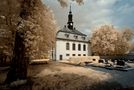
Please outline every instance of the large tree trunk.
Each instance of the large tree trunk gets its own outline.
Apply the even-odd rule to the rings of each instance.
[[[25,31],[29,30],[27,29],[29,28],[24,28],[23,32],[22,30],[17,30],[17,26],[18,28],[19,26],[22,22],[23,20],[27,20],[28,15],[29,17],[29,13],[28,11],[30,7],[29,2],[30,4],[30,0],[21,0],[23,1],[19,2],[20,4],[20,8],[21,6],[19,13],[19,17],[20,17],[22,21],[19,21],[16,27],[15,33],[14,37],[15,36],[13,53],[13,57],[11,63],[10,69],[7,75],[7,77],[5,81],[5,83],[10,84],[10,83],[19,79],[19,80],[26,79],[27,77],[27,67],[29,59],[26,54],[26,49],[24,39],[25,41]],[[25,7],[26,6],[28,7]]]
[[[15,37],[15,41],[14,56],[12,60],[11,67],[11,68],[7,75],[6,83],[8,83],[8,84],[18,79],[26,79],[27,75],[27,69],[28,61],[28,57],[27,59],[25,53],[26,49],[25,51],[24,39],[23,36],[24,34],[17,31]]]

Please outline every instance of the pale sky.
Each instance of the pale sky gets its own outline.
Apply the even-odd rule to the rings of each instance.
[[[97,27],[101,25],[108,24],[116,26],[114,27],[123,28],[129,28],[134,29],[134,0],[84,0],[84,4],[79,6],[79,5],[74,2],[71,2],[73,17],[74,25],[77,29],[85,34],[89,35],[92,32],[93,28]],[[55,14],[55,18],[59,27],[62,28],[67,22],[68,17],[69,7],[62,8],[57,0],[44,0],[42,1],[52,9],[54,14]]]

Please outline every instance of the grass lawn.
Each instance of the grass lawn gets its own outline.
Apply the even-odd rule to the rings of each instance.
[[[28,69],[28,83],[24,85],[16,87],[11,88],[11,90],[125,90],[121,84],[113,80],[112,79],[112,75],[107,72],[103,72],[96,70],[91,69],[86,67],[82,67],[65,64],[56,62],[50,62],[49,64],[35,65],[30,65]],[[0,84],[5,79],[6,71],[0,73]],[[126,90],[134,90],[133,87],[128,89]],[[5,90],[4,88],[3,90]]]

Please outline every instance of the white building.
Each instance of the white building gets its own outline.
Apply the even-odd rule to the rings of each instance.
[[[65,25],[63,29],[59,30],[56,35],[56,43],[55,58],[57,60],[65,60],[71,58],[69,57],[80,56],[86,56],[90,55],[89,46],[89,41],[87,37],[88,36],[84,34],[79,31],[75,28],[74,29],[73,22],[73,16],[71,10],[71,6],[70,9],[70,13],[69,11],[67,26]]]

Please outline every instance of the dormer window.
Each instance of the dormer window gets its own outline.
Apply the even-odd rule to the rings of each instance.
[[[73,38],[78,39],[78,36],[76,35],[73,36],[75,37]]]
[[[68,38],[69,38],[69,34],[65,34],[65,37]]]
[[[84,40],[87,38],[83,37],[81,38]]]

